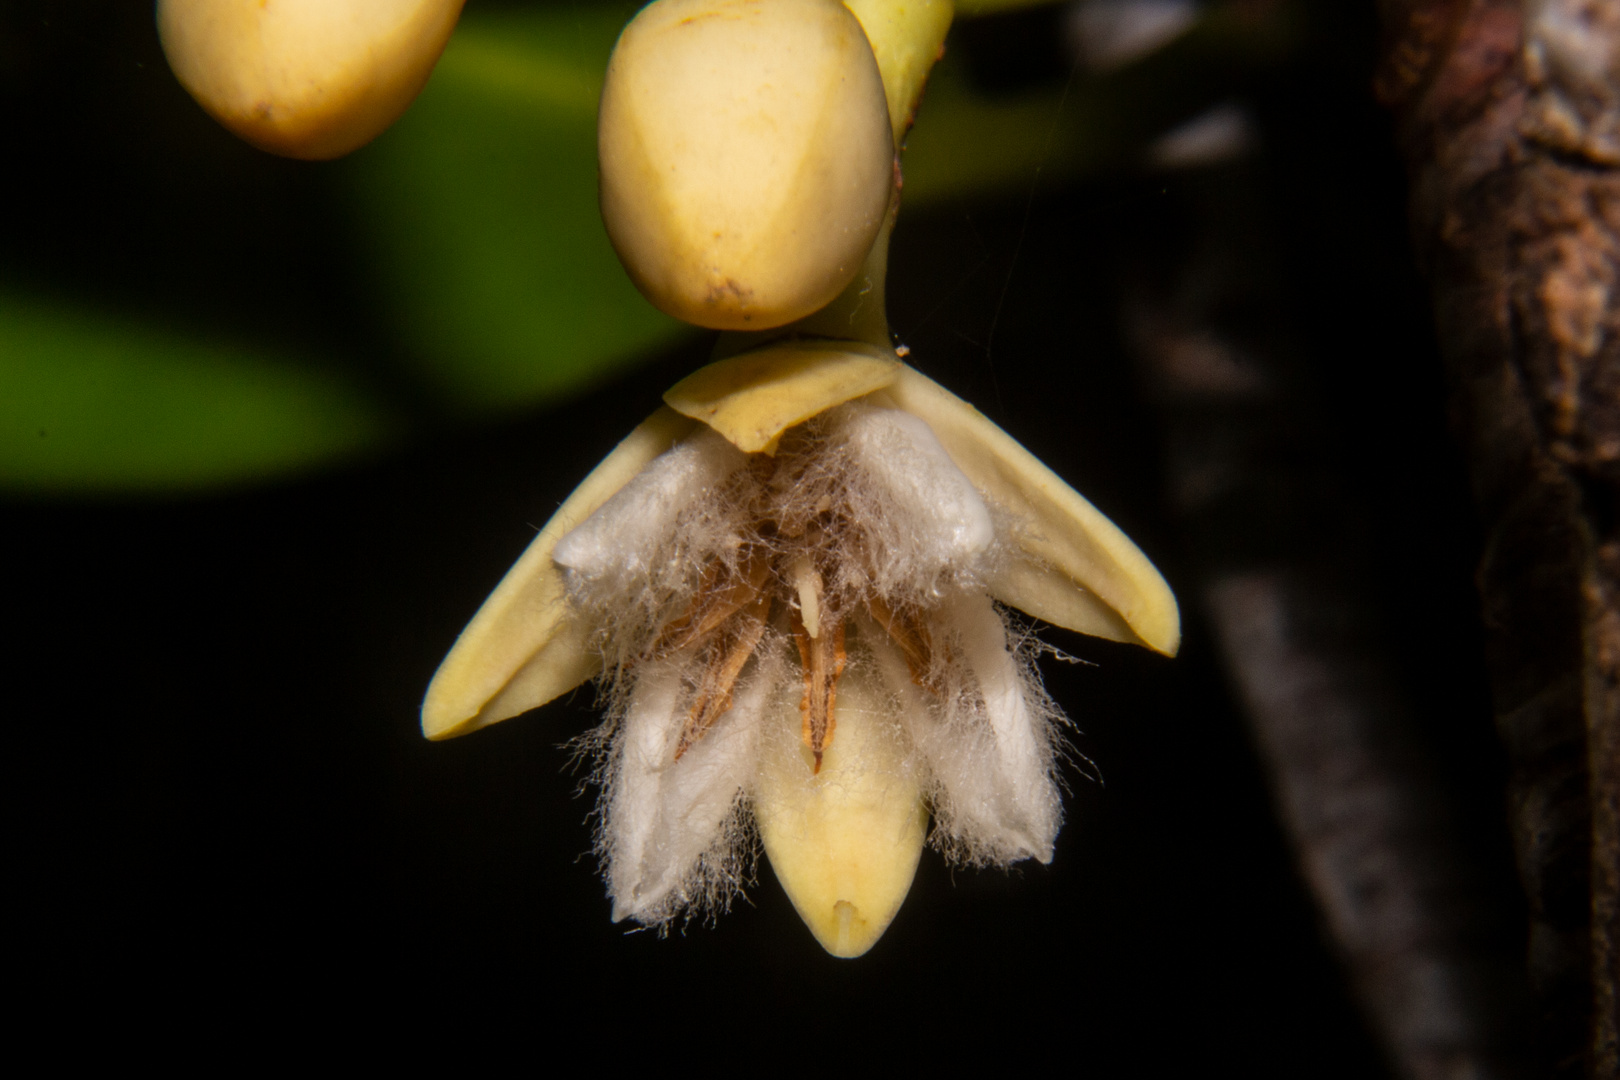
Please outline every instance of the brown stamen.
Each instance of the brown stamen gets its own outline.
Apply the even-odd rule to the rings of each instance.
[[[824,752],[832,741],[836,725],[836,686],[845,666],[846,656],[844,645],[845,630],[842,618],[823,613],[820,634],[812,639],[795,611],[792,623],[804,673],[805,691],[801,701],[802,739],[815,758],[814,772],[819,773]]]
[[[715,722],[730,709],[736,683],[744,666],[756,649],[765,631],[771,604],[771,596],[757,590],[753,601],[732,619],[705,651],[706,664],[702,680],[694,697],[675,752],[675,760],[679,760],[689,748],[705,735]]]
[[[764,548],[751,544],[735,574],[718,560],[708,567],[698,591],[685,613],[665,626],[652,650],[653,655],[666,655],[694,644],[713,632],[739,611],[756,603],[770,574],[770,561]]]
[[[877,596],[867,598],[867,608],[872,617],[887,633],[904,657],[913,682],[918,686],[938,695],[942,692],[934,673],[934,650],[932,638],[925,623],[914,614],[896,612]]]

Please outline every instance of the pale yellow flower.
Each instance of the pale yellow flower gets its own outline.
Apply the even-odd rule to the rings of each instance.
[[[608,719],[593,737],[603,785],[599,840],[615,916],[654,925],[726,900],[744,878],[755,825],[774,871],[818,940],[835,955],[859,956],[881,936],[905,896],[926,838],[958,862],[1003,865],[1027,857],[1047,862],[1062,815],[1054,776],[1059,712],[1043,691],[1029,657],[993,600],[1073,630],[1175,653],[1180,638],[1176,602],[1155,568],[1111,522],[972,407],[878,348],[802,340],[723,360],[693,375],[666,394],[668,404],[630,435],[560,508],[459,639],[430,686],[422,715],[428,738],[448,738],[523,712],[598,676],[608,702]]]

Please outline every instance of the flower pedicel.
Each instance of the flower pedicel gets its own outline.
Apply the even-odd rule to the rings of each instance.
[[[691,911],[723,907],[747,876],[755,825],[773,869],[813,934],[834,955],[859,956],[876,942],[906,896],[925,839],[960,863],[1049,862],[1062,813],[1054,776],[1060,712],[1044,692],[1021,634],[1005,621],[996,601],[1062,627],[1174,654],[1180,640],[1176,602],[1155,568],[1117,528],[993,423],[895,356],[881,308],[886,245],[899,197],[895,153],[952,16],[948,0],[658,0],[627,26],[609,68],[600,133],[603,205],[610,235],[636,283],[658,306],[691,322],[748,333],[723,335],[717,362],[689,376],[571,495],[474,617],[435,676],[422,709],[425,735],[445,739],[520,714],[597,677],[608,718],[589,738],[602,786],[598,836],[615,917],[660,927]]]

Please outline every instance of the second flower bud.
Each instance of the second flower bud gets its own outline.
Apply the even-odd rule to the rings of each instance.
[[[661,0],[646,7],[624,31],[611,60],[601,104],[599,139],[602,209],[610,238],[635,283],[656,306],[681,319],[714,329],[747,330],[777,327],[811,314],[832,300],[857,273],[883,222],[894,181],[894,147],[879,69],[858,19],[837,0]]]

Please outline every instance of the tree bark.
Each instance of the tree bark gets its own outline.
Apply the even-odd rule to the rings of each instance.
[[[1509,801],[1520,873],[1530,906],[1528,963],[1547,1038],[1562,1075],[1616,1076],[1617,897],[1620,893],[1620,348],[1620,5],[1610,0],[1383,0],[1387,50],[1377,89],[1395,111],[1412,181],[1411,210],[1416,247],[1431,280],[1456,429],[1467,454],[1488,543],[1479,572],[1497,725],[1514,763]]]

